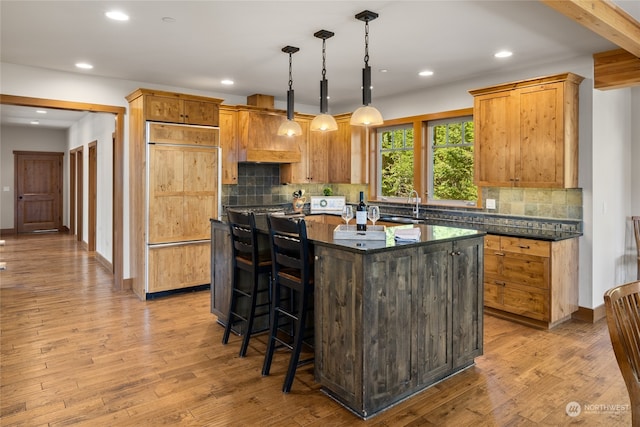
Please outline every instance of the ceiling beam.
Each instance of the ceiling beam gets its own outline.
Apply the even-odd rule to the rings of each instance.
[[[615,44],[636,56],[640,58],[640,23],[630,15],[611,1],[607,0],[539,0],[543,3]]]
[[[640,59],[623,49],[614,50],[593,54],[594,74],[594,88],[602,90],[614,89],[635,86],[640,86]]]

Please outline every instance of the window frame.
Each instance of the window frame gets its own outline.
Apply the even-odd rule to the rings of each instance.
[[[413,134],[414,141],[412,149],[414,156],[413,162],[414,164],[414,170],[416,170],[416,135],[415,128],[412,123],[402,123],[393,125],[377,127],[374,138],[375,142],[376,166],[375,175],[375,189],[376,199],[396,203],[407,203],[409,199],[405,197],[383,196],[382,193],[382,176],[381,172],[382,164],[382,151],[380,141],[382,137],[381,133],[398,130],[405,130],[409,129],[413,130],[414,136]],[[416,188],[415,173],[413,187]],[[402,151],[408,151],[406,148]]]
[[[435,147],[433,135],[433,128],[438,125],[456,123],[473,122],[474,118],[472,113],[468,115],[455,116],[425,121],[423,124],[425,129],[427,169],[426,178],[426,202],[430,205],[440,206],[477,207],[480,203],[478,199],[481,199],[481,191],[479,186],[476,186],[478,190],[478,195],[476,200],[472,201],[447,199],[441,200],[433,199],[434,188],[434,163],[435,157],[434,153]],[[475,137],[471,146],[475,148]],[[469,146],[469,144],[462,144],[459,146]],[[475,172],[475,161],[474,163],[474,174]],[[474,126],[474,135],[475,133],[475,124]]]
[[[427,177],[430,170],[427,136],[427,122],[458,117],[473,116],[473,107],[460,109],[388,120],[381,125],[368,128],[369,173],[369,200],[374,201],[387,202],[411,205],[412,203],[404,197],[400,198],[396,197],[392,198],[381,195],[381,179],[379,171],[381,170],[381,156],[378,148],[379,132],[396,126],[403,126],[412,125],[414,132],[414,188],[418,193],[421,199],[420,206],[448,206],[472,208],[481,207],[481,198],[482,187],[478,186],[478,199],[475,205],[459,203],[429,203],[429,198]]]

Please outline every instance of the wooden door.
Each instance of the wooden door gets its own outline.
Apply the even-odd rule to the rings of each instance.
[[[62,163],[64,153],[42,152],[32,152],[14,151],[15,161],[15,183],[16,192],[15,215],[16,229],[18,233],[23,233],[43,230],[62,229],[62,188],[63,184]]]

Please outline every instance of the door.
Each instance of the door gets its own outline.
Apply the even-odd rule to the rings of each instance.
[[[16,194],[15,213],[16,229],[19,234],[41,230],[60,230],[62,226],[62,190],[63,182],[62,167],[63,153],[14,151],[15,165],[15,182]]]

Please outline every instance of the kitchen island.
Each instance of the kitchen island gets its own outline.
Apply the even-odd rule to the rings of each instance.
[[[475,358],[483,353],[483,231],[428,225],[404,225],[399,228],[415,227],[421,230],[420,240],[413,242],[397,242],[393,239],[394,227],[389,227],[386,240],[333,240],[334,225],[307,221],[308,235],[313,244],[315,253],[315,376],[325,392],[362,418],[367,418],[473,364]],[[217,269],[216,264],[224,261],[224,255],[216,252],[215,243],[211,254],[222,257],[212,261],[212,272]],[[216,289],[212,276],[212,293]],[[214,228],[222,226],[211,221]],[[258,227],[264,229],[259,218]]]

